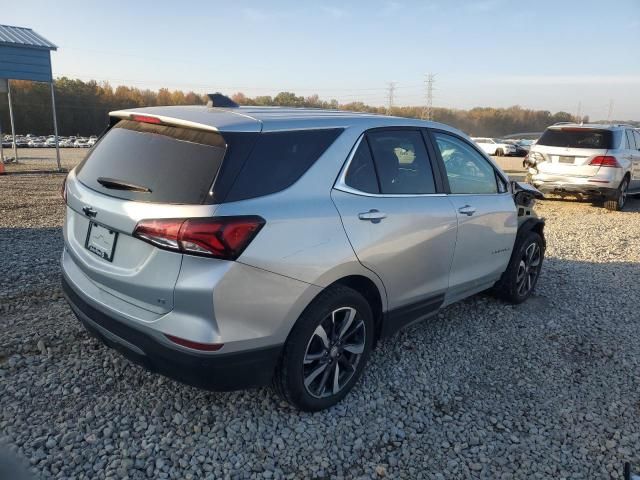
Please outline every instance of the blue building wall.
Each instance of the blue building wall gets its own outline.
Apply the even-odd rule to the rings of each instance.
[[[16,47],[0,45],[0,78],[37,81],[42,82],[51,82],[51,68],[50,51],[46,49],[23,47]]]

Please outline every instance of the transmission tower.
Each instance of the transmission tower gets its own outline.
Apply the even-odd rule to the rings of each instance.
[[[388,82],[387,86],[388,90],[388,103],[387,114],[390,115],[391,113],[392,108],[394,105],[394,97],[396,85],[396,82]]]
[[[582,123],[582,105],[581,101],[579,101],[577,106],[576,121],[578,123]]]
[[[435,79],[435,74],[430,73],[425,75],[425,87],[426,91],[425,104],[421,117],[423,119],[432,120],[433,110],[433,94]]]
[[[607,120],[607,123],[610,123],[613,111],[614,105],[614,100],[612,99],[610,99],[609,104]]]

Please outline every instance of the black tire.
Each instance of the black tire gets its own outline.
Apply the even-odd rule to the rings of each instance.
[[[503,149],[500,148],[496,150],[495,156],[504,156],[504,152]]]
[[[628,196],[629,178],[625,177],[622,181],[618,189],[614,198],[609,198],[605,200],[604,205],[606,209],[613,211],[619,211],[623,209],[626,204],[627,196]]]
[[[525,234],[517,237],[515,247],[508,266],[498,283],[492,289],[494,293],[500,298],[511,303],[516,304],[524,302],[533,292],[537,283],[544,258],[545,246],[543,239],[537,232],[530,231]],[[528,265],[526,258],[530,248],[539,251],[539,259],[537,263]],[[525,275],[526,288],[522,289],[521,274]]]
[[[371,307],[362,295],[350,288],[343,286],[333,286],[323,292],[311,302],[299,318],[288,338],[273,379],[274,389],[284,400],[301,410],[310,412],[325,409],[341,401],[353,387],[360,377],[374,344],[374,322]],[[333,342],[331,332],[327,333],[324,326],[331,325],[334,330],[341,330],[339,322],[338,315],[351,313],[349,309],[354,309],[356,313],[350,324],[354,329],[355,334],[346,329],[345,338],[353,339],[357,337],[357,349],[362,348],[362,352],[357,354],[347,351],[345,347],[354,345],[342,340],[344,349],[339,349],[340,339],[336,337]],[[327,380],[323,381],[325,374],[335,377],[336,364],[339,376],[344,375],[343,384],[336,393],[326,391]],[[324,364],[328,366],[306,387],[305,382]],[[324,347],[324,342],[317,333],[321,327],[329,339],[329,348]],[[307,358],[323,356],[310,362]],[[355,365],[348,367],[356,356]],[[332,312],[337,312],[336,316],[332,317]],[[320,347],[316,352],[309,351]]]

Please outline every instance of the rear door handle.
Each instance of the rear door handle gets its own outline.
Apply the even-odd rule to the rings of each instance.
[[[369,221],[373,223],[379,223],[382,219],[386,218],[386,214],[375,209],[372,209],[368,212],[359,213],[358,217],[360,220]]]
[[[465,206],[459,208],[458,211],[461,215],[462,214],[469,216],[472,216],[476,211],[477,210],[473,207],[469,205],[465,205]]]

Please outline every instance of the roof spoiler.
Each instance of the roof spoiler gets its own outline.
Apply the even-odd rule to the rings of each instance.
[[[233,108],[237,108],[240,106],[228,97],[218,92],[215,93],[208,94],[209,100],[207,103],[207,107]]]

